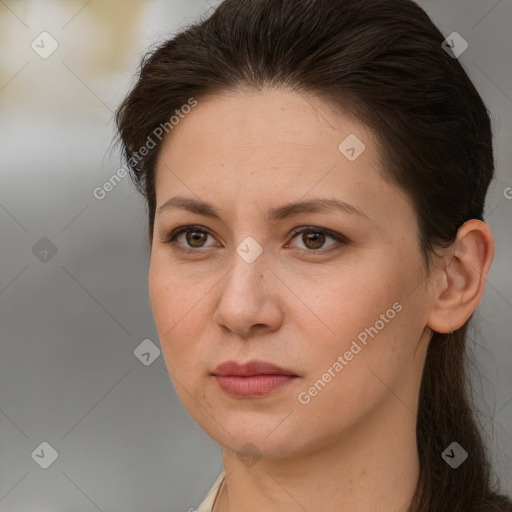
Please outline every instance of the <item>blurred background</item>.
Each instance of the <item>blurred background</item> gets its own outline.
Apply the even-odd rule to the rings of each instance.
[[[175,394],[164,363],[148,297],[147,276],[149,262],[145,205],[126,176],[100,199],[94,194],[121,166],[119,154],[109,150],[114,131],[113,113],[132,84],[141,56],[150,45],[163,40],[218,5],[219,0],[60,0],[0,0],[0,508],[1,512],[92,511],[185,511],[198,506],[222,468],[221,450],[188,415]],[[512,4],[510,0],[426,0],[419,2],[446,37],[456,31],[468,42],[468,48],[458,57],[479,90],[494,120],[497,178],[491,186],[485,218],[494,232],[498,251],[470,335],[471,373],[496,476],[505,492],[512,494],[512,79]]]

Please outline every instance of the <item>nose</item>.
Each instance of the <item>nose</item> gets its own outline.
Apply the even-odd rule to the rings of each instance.
[[[280,300],[279,290],[284,288],[279,286],[279,280],[269,266],[264,253],[250,263],[246,261],[236,253],[234,253],[231,270],[229,270],[219,285],[219,299],[214,314],[214,321],[223,330],[235,334],[244,339],[248,339],[256,333],[261,334],[278,330],[283,322],[283,306]]]

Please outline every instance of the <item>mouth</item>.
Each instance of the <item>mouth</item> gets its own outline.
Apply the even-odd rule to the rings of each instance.
[[[255,397],[267,395],[272,392],[287,385],[297,378],[297,376],[273,374],[275,375],[264,375],[242,376],[214,376],[221,389],[229,395],[240,397]]]
[[[255,397],[267,395],[272,392],[285,386],[290,383],[299,376],[291,371],[265,361],[252,360],[244,364],[237,363],[236,361],[227,361],[218,365],[216,369],[211,374],[224,392],[232,396],[243,397]]]

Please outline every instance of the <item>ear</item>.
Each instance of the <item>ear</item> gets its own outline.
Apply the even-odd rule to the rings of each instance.
[[[427,324],[432,330],[441,333],[449,333],[461,327],[467,321],[478,305],[483,295],[486,281],[494,257],[495,245],[491,230],[485,222],[472,218],[461,226],[453,243],[448,249],[444,257],[444,267],[441,271],[442,275],[435,286],[432,306],[429,312]]]

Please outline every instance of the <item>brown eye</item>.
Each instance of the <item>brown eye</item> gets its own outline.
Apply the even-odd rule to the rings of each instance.
[[[202,247],[206,239],[209,235],[205,232],[197,230],[189,230],[184,233],[186,241],[191,247]]]
[[[193,225],[189,225],[187,226],[182,226],[176,229],[166,238],[161,240],[163,243],[172,244],[181,250],[188,252],[196,249],[200,249],[211,246],[213,244],[205,245],[208,236],[212,236],[209,232]]]
[[[340,234],[330,232],[322,228],[308,227],[294,230],[295,238],[299,238],[301,234],[300,240],[304,246],[298,248],[313,252],[323,252],[321,250],[328,239],[334,240],[335,241],[326,247],[328,248],[348,242],[347,238]]]
[[[312,232],[302,233],[302,241],[304,242],[308,249],[320,249],[325,242],[325,234]]]
[[[329,252],[330,248],[349,243],[349,240],[341,234],[322,228],[311,226],[294,229],[292,233],[295,235],[293,239],[297,238],[301,235],[300,240],[304,247],[297,247],[308,254]],[[189,225],[176,228],[167,238],[161,240],[161,242],[174,245],[179,250],[189,253],[200,253],[201,249],[209,247],[215,244],[206,244],[206,241],[209,236],[214,237],[208,231],[203,229],[200,226]],[[334,242],[324,247],[324,246],[328,238]]]

